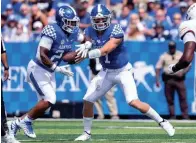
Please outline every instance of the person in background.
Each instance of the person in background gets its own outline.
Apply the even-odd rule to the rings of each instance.
[[[3,86],[3,82],[6,82],[4,81],[8,80],[9,76],[9,66],[8,64],[6,50],[3,42],[1,39],[1,60],[4,67],[3,80],[3,81],[1,79],[1,143],[20,143],[20,142],[16,140],[16,139],[8,134],[9,132],[7,124],[7,119],[5,111],[5,107],[3,97],[3,90],[2,92]]]
[[[154,18],[148,14],[144,8],[140,8],[138,11],[139,17],[141,22],[144,26],[145,28],[143,32],[144,33],[146,38],[149,39],[150,39],[150,37],[154,35],[153,25],[154,23]]]
[[[170,33],[172,40],[180,40],[178,29],[180,25],[182,22],[182,17],[180,13],[175,13],[173,16],[173,25],[170,31]]]
[[[170,117],[170,119],[176,119],[174,105],[174,99],[175,91],[177,91],[179,98],[180,106],[182,115],[182,119],[187,119],[189,118],[188,113],[188,107],[186,97],[186,89],[184,81],[185,81],[185,74],[189,71],[190,67],[190,66],[183,71],[176,74],[172,75],[169,74],[167,69],[168,65],[172,64],[176,64],[178,62],[182,55],[182,52],[177,50],[176,49],[176,44],[174,41],[170,41],[168,45],[168,52],[163,53],[160,57],[156,65],[156,86],[159,87],[160,87],[160,79],[159,81],[160,73],[161,69],[163,69],[162,78],[165,85],[165,90],[164,88],[166,98],[167,100]]]
[[[136,24],[131,24],[129,28],[129,32],[125,35],[125,40],[130,41],[145,41],[146,39],[143,33],[139,31],[139,29]]]
[[[116,120],[114,119],[119,119],[118,112],[118,110],[116,100],[114,96],[115,90],[114,86],[113,88],[106,93],[105,96],[109,110],[111,118],[111,119]],[[96,59],[91,59],[89,60],[89,64],[92,74],[92,79],[97,75],[102,68],[101,64],[100,63],[98,58]],[[103,112],[102,103],[101,99],[100,99],[95,102],[95,106],[97,111],[98,117],[97,115],[97,119],[104,119],[105,117]]]
[[[22,5],[20,9],[20,13],[21,11],[20,16],[19,23],[23,25],[24,27],[24,32],[26,32],[27,34],[28,30],[28,29],[30,21],[30,7],[26,4],[22,4]]]
[[[84,6],[84,5],[80,3],[81,4],[76,4],[75,7],[75,9],[77,13],[79,18],[80,18],[80,22],[79,27],[82,31],[86,28],[90,26],[90,15],[87,11],[87,10]]]
[[[12,34],[13,36],[13,34],[16,29],[18,22],[18,17],[15,15],[10,15],[8,18],[7,22],[7,26],[5,28],[3,33],[2,34],[2,35],[4,39],[4,41],[9,41],[9,40],[11,36]]]
[[[129,26],[130,20],[130,11],[128,7],[129,6],[123,6],[121,14],[117,19],[119,24],[120,24],[124,32],[125,32],[128,26]]]
[[[24,29],[22,24],[18,23],[16,29],[14,29],[14,30],[8,41],[9,42],[29,42],[29,37],[28,33],[24,32],[23,29]]]
[[[35,41],[39,42],[39,41],[41,38],[41,34],[40,34],[43,28],[43,24],[39,21],[37,21],[33,24],[33,28],[36,29],[31,33],[30,40],[31,41]]]
[[[165,30],[164,26],[160,23],[155,23],[154,28],[154,33],[155,31],[154,37],[153,35],[151,39],[154,41],[163,41],[170,40],[170,34],[168,30]]]
[[[9,16],[14,14],[13,8],[12,4],[8,4],[7,3],[6,8],[5,12],[4,12],[7,17],[9,17]]]
[[[182,1],[182,2],[179,3],[180,11],[180,13],[182,17],[183,22],[185,19],[186,21],[186,12],[188,8],[188,4],[187,3]]]
[[[30,26],[32,28],[30,28],[33,32],[35,29],[34,30],[33,25],[36,21],[40,21],[43,25],[44,26],[45,26],[49,23],[48,22],[46,15],[44,15],[38,7],[37,5],[33,5],[31,8],[32,16],[31,15]]]
[[[4,33],[7,26],[7,16],[5,14],[1,14],[1,32],[3,36],[4,34],[2,33]]]
[[[166,14],[165,10],[161,9],[160,9],[156,12],[155,21],[155,22],[160,23],[163,25],[165,30],[170,30],[171,28],[171,24],[168,18],[167,16],[166,18]]]
[[[127,0],[106,0],[105,3],[106,1],[106,6],[112,11],[115,13],[116,17],[119,17],[121,13],[121,10],[124,4],[125,6],[127,2]]]

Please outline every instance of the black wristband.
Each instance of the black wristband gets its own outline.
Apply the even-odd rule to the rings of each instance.
[[[176,65],[172,67],[172,71],[175,72],[179,71],[178,70],[176,67]]]
[[[9,67],[4,67],[4,70],[9,70]]]

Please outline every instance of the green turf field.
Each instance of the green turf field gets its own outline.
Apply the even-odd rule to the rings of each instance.
[[[92,138],[91,142],[114,143],[120,142],[133,143],[196,143],[196,122],[177,122],[173,121],[172,123],[176,129],[176,133],[173,137],[169,137],[163,130],[158,127],[156,123],[152,122],[132,121],[125,121],[121,120],[119,121],[94,121],[93,123]],[[83,132],[82,120],[78,121],[35,121],[34,127],[37,137],[36,139],[31,139],[25,136],[22,129],[17,136],[17,139],[24,143],[71,143],[79,135]]]

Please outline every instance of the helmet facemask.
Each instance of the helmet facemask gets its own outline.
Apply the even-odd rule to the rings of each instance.
[[[102,16],[91,16],[91,20],[92,26],[95,30],[100,31],[102,31],[106,29],[110,26],[111,22],[111,15],[104,15]]]
[[[69,33],[73,33],[74,30],[79,27],[79,19],[77,16],[76,18],[69,20],[71,19],[62,18],[63,24],[62,28],[67,32]]]

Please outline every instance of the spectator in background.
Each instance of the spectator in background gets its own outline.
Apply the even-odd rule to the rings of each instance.
[[[28,31],[30,20],[30,9],[28,5],[27,4],[23,4],[20,9],[20,13],[21,11],[20,16],[19,23],[23,25],[24,26],[24,30],[22,30],[26,33],[28,33]]]
[[[165,30],[164,26],[160,23],[156,23],[154,26],[154,30],[155,34],[152,38],[153,41],[162,41],[162,42],[167,40],[171,40],[170,39],[169,31],[167,30]]]
[[[3,33],[2,34],[5,42],[6,40],[6,42],[9,41],[10,38],[16,28],[16,27],[18,23],[18,19],[16,15],[10,15],[8,18],[7,22],[7,26],[5,28]]]
[[[145,41],[146,39],[143,33],[139,31],[139,30],[136,24],[130,24],[129,32],[125,35],[125,40],[132,41]]]
[[[39,21],[37,21],[33,24],[33,28],[35,29],[31,34],[30,40],[33,41],[37,41],[38,42],[41,38],[41,34],[40,34],[43,28],[43,24]]]
[[[180,13],[182,17],[183,22],[185,19],[186,21],[186,12],[188,8],[188,4],[187,3],[182,1],[182,3],[181,1],[179,5],[180,9]]]
[[[13,7],[14,13],[15,14],[20,14],[20,8],[24,1],[25,0],[11,0],[11,3]]]
[[[147,13],[151,16],[155,16],[156,6],[156,0],[147,0]]]
[[[163,25],[165,30],[170,30],[171,28],[171,23],[170,22],[166,17],[165,11],[161,9],[159,9],[156,13],[155,22],[160,23]]]
[[[152,16],[148,15],[148,14],[144,8],[140,8],[138,11],[140,20],[142,24],[143,24],[145,28],[144,33],[146,38],[149,39],[150,39],[150,37],[154,35],[153,25],[154,23],[154,18]]]
[[[12,4],[7,4],[6,7],[5,14],[8,18],[11,14],[12,16],[14,13]]]
[[[117,18],[118,22],[121,26],[124,32],[125,30],[126,32],[127,27],[129,26],[130,18],[130,11],[128,7],[127,6],[123,6],[121,15]]]
[[[173,40],[179,40],[180,39],[179,34],[179,30],[178,32],[179,27],[182,22],[182,17],[180,13],[175,13],[173,16],[173,25],[170,31],[172,41]]]
[[[80,2],[87,11],[88,12],[90,13],[93,7],[94,0],[79,0],[79,4]]]
[[[9,79],[9,67],[8,63],[7,58],[6,50],[3,42],[1,38],[1,60],[4,67],[3,75],[3,79],[1,79],[1,143],[20,143],[20,142],[16,140],[13,136],[9,135],[8,127],[7,122],[7,118],[5,108],[3,97],[3,82],[4,82]]]
[[[13,30],[12,34],[9,38],[8,42],[29,42],[29,36],[27,32],[26,34],[23,30],[23,25],[19,23],[18,23],[16,28]]]
[[[30,26],[32,31],[36,30],[33,28],[33,24],[37,21],[39,21],[44,25],[42,26],[46,26],[48,23],[48,21],[46,15],[44,15],[38,7],[37,5],[33,5],[31,9],[32,14],[30,22]]]
[[[51,10],[54,2],[58,0],[53,1],[55,0],[38,0],[37,3],[38,8],[47,16],[48,16],[48,14]]]
[[[118,17],[120,16],[123,5],[126,5],[127,1],[128,0],[106,0],[106,5],[108,9],[110,9],[111,12],[112,10],[115,14],[117,18]]]
[[[172,0],[170,5],[167,10],[167,14],[172,20],[172,18],[174,14],[175,13],[179,13],[180,11],[179,5],[180,1],[181,0]]]
[[[176,49],[176,43],[172,41],[170,41],[168,47],[168,52],[163,53],[160,57],[159,60],[156,65],[156,86],[159,87],[160,87],[160,79],[159,81],[160,73],[161,69],[163,69],[162,79],[165,85],[165,90],[164,88],[166,99],[167,99],[168,107],[171,119],[176,119],[174,105],[174,99],[175,91],[177,91],[179,98],[180,106],[183,120],[184,119],[188,119],[188,107],[186,99],[186,88],[184,83],[185,79],[185,75],[188,71],[190,68],[190,66],[184,70],[174,75],[171,75],[167,73],[167,68],[170,64],[174,64],[178,62],[182,55],[182,52],[177,50]]]
[[[87,11],[87,10],[84,6],[84,5],[80,3],[80,4],[75,5],[75,9],[77,13],[79,18],[80,18],[80,22],[79,27],[82,31],[86,28],[90,26],[90,15]]]
[[[138,25],[137,26],[138,30],[141,32],[143,32],[145,29],[144,25],[141,23],[140,19],[138,14],[134,13],[135,14],[131,14],[130,19],[130,24]],[[129,28],[126,30],[129,31]]]
[[[7,18],[8,17],[4,14],[1,14],[1,32],[3,36],[5,34],[3,34],[7,26],[6,24]]]

